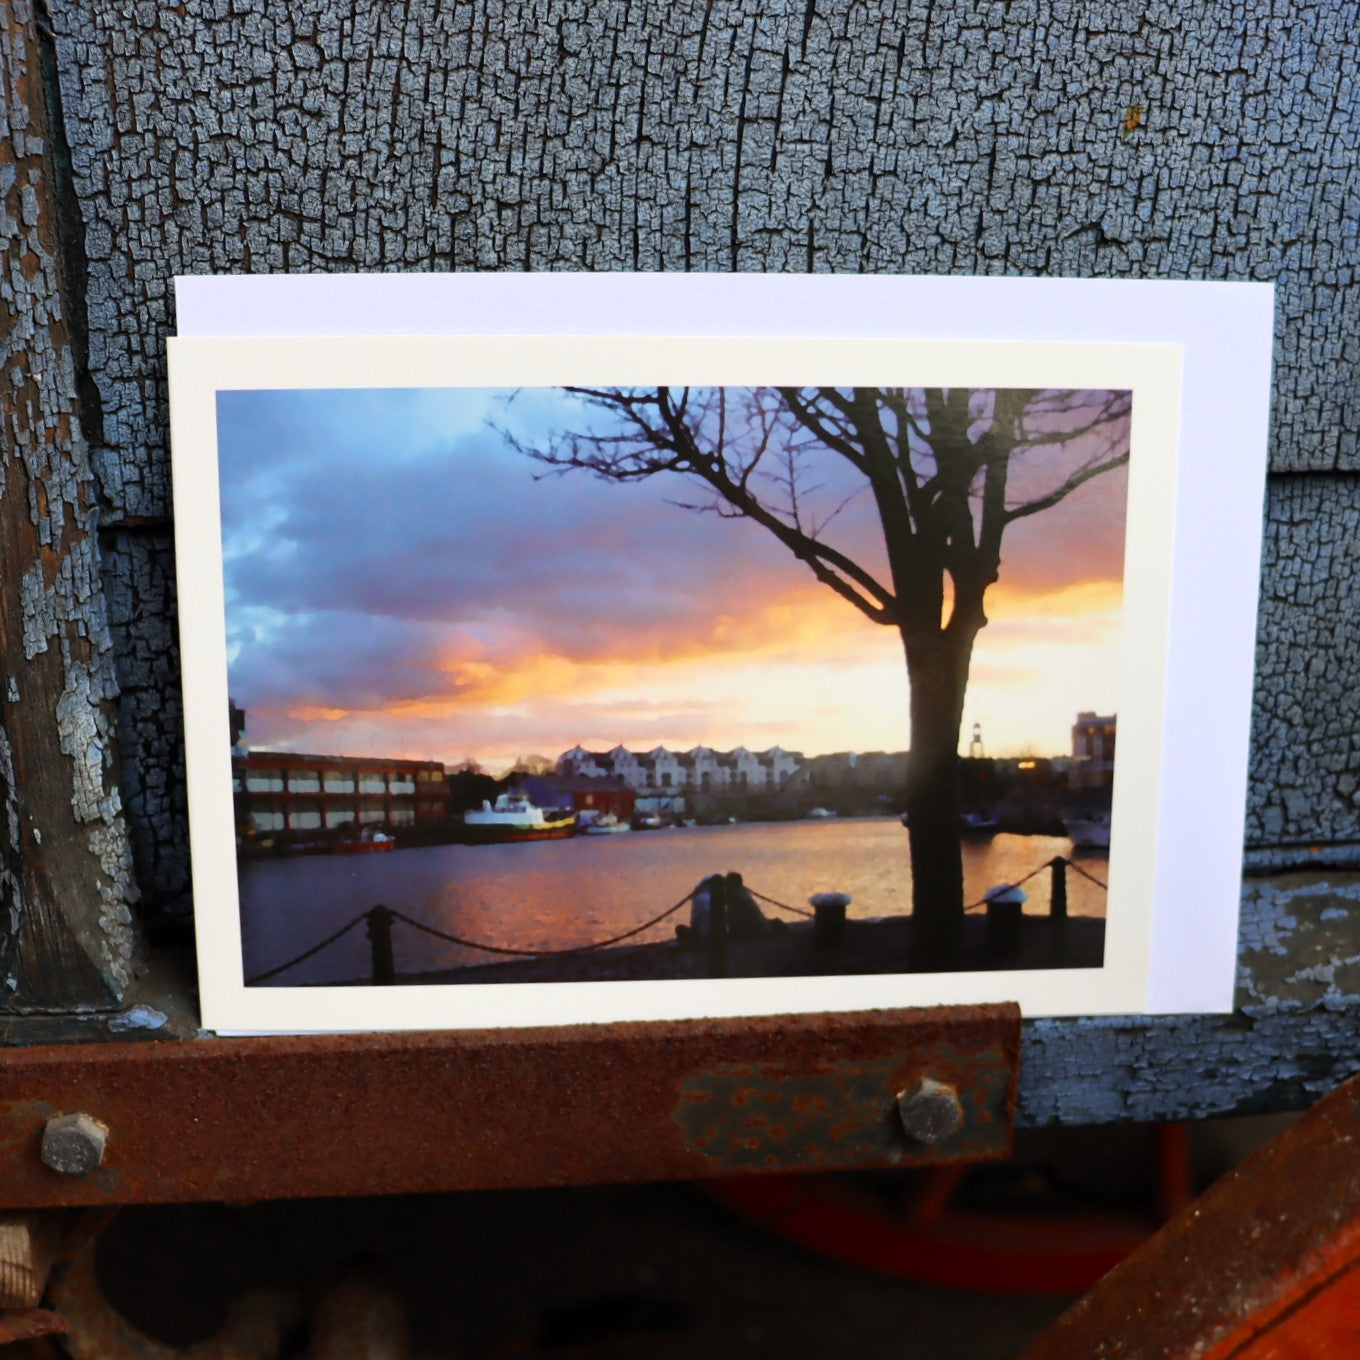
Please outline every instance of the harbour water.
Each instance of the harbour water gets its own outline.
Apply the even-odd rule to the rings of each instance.
[[[906,832],[894,817],[680,828],[519,844],[429,846],[383,854],[306,856],[247,862],[239,867],[245,977],[252,978],[294,958],[378,903],[449,934],[518,950],[574,947],[629,931],[684,898],[709,873],[737,870],[755,892],[805,910],[811,893],[836,890],[852,895],[851,918],[908,914],[911,894]],[[1073,856],[1067,839],[1003,835],[964,846],[965,901],[972,903],[997,884],[1017,881],[1056,855]],[[319,954],[270,980],[276,986],[358,981],[370,976],[370,948],[362,924]],[[398,922],[393,935],[397,974],[416,973],[487,962],[503,957],[443,942]],[[1105,891],[1080,874],[1068,873],[1070,915],[1104,917]],[[689,920],[687,906],[629,942],[673,939],[675,924]],[[1047,912],[1049,876],[1045,871],[1026,885],[1032,911]],[[1107,882],[1108,862],[1099,858],[1081,862],[1095,878]],[[796,919],[763,903],[767,915]]]

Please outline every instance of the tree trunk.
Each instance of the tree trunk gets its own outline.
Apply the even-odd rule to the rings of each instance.
[[[904,638],[910,687],[910,744],[906,796],[913,891],[912,968],[944,972],[960,967],[963,921],[963,876],[957,753],[971,645],[963,649],[942,634],[926,640]]]

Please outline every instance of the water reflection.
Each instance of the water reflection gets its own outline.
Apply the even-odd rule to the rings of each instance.
[[[312,856],[250,862],[240,870],[242,933],[246,977],[262,973],[309,948],[378,902],[464,938],[522,949],[559,948],[584,944],[628,930],[685,897],[708,873],[738,870],[754,890],[776,900],[805,908],[810,894],[834,889],[852,895],[851,918],[907,914],[912,900],[906,834],[895,818],[856,818],[842,820],[681,828],[616,836],[485,846],[434,846],[370,856]],[[972,903],[997,883],[1016,881],[1056,855],[1072,856],[1067,839],[1000,835],[990,841],[964,844],[965,900]],[[362,925],[316,957],[277,977],[274,986],[347,981],[369,976],[369,946]],[[444,943],[399,925],[396,936],[397,973],[425,971],[493,960],[492,955]],[[1069,914],[1104,917],[1105,892],[1080,874],[1068,874]],[[637,942],[673,938],[674,923],[688,919],[684,910],[635,938]],[[1032,910],[1047,910],[1048,873],[1027,884]],[[1106,860],[1079,861],[1103,882],[1108,880]]]

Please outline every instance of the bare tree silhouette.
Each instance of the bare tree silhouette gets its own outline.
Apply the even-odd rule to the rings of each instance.
[[[752,521],[770,533],[821,582],[874,623],[897,629],[904,650],[909,686],[910,756],[905,794],[913,883],[913,966],[945,970],[958,965],[963,915],[963,877],[957,778],[958,743],[975,637],[988,621],[983,600],[1000,573],[1002,537],[1008,525],[1056,505],[1088,481],[1128,461],[1130,392],[1012,389],[578,387],[566,389],[584,402],[582,426],[533,445],[508,436],[513,446],[555,470],[583,469],[609,481],[630,482],[669,473],[708,490],[706,500],[677,502],[688,509]],[[833,544],[833,525],[854,501],[870,497],[882,532],[882,562]]]

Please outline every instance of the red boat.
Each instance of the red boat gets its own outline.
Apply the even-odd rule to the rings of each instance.
[[[335,853],[349,853],[353,854],[386,852],[396,849],[396,838],[372,827],[364,827],[356,834],[343,836],[334,842]]]

